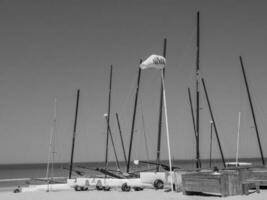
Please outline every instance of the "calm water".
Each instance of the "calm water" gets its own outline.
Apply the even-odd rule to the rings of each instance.
[[[46,176],[46,164],[15,164],[11,165],[0,165],[0,188],[18,186],[16,185],[39,184],[43,184],[44,182],[35,179],[41,178]],[[104,163],[97,163],[91,162],[89,163],[77,163],[74,165],[74,169],[85,173],[85,176],[91,176],[100,175],[100,173],[92,169],[99,167],[104,167]],[[64,163],[58,163],[54,164],[54,168],[53,172],[51,172],[50,176],[57,177],[68,177],[68,164]],[[184,169],[195,169],[195,164],[193,160],[173,160],[173,166],[177,166]],[[155,169],[155,166],[145,164],[141,164],[137,166],[132,164],[131,170],[136,171],[144,169]],[[261,163],[260,159],[252,158],[248,159],[240,159],[240,162],[250,162],[256,165],[260,165]],[[212,160],[212,167],[215,166],[221,168],[224,166],[220,160]],[[209,160],[202,160],[202,168],[209,168]],[[110,169],[116,169],[116,164],[113,162],[108,164]],[[120,166],[122,171],[125,170],[125,163],[121,161]],[[87,169],[78,168],[78,166],[86,166]],[[15,180],[17,179],[21,179],[23,178],[28,178],[31,180]],[[79,176],[73,171],[74,178]],[[168,165],[168,161],[163,161],[161,162]],[[226,161],[234,161],[232,158]]]

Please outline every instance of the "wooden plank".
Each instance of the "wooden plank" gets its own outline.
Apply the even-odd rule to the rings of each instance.
[[[241,181],[241,177],[240,179],[241,174],[245,176],[246,178],[248,173],[244,169],[242,174],[240,170],[223,170],[223,171],[219,173],[203,172],[194,173],[182,175],[182,182],[184,194],[186,191],[195,192],[214,193],[219,194],[223,196],[235,195],[239,195],[243,193]]]

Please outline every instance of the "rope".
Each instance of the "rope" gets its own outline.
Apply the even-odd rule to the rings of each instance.
[[[140,94],[139,100],[140,98],[140,105],[141,113],[142,121],[142,125],[144,137],[145,143],[145,147],[147,160],[151,160],[149,158],[149,152],[147,138],[145,127],[145,123],[143,109],[143,103],[141,95]]]

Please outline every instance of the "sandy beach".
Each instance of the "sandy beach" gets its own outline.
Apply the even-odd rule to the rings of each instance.
[[[225,198],[220,197],[210,196],[188,195],[184,195],[180,192],[181,193],[173,192],[169,192],[150,190],[143,190],[145,191],[133,192],[109,191],[110,192],[97,191],[93,191],[79,192],[71,191],[49,192],[33,192],[23,193],[1,192],[0,195],[0,199],[3,200],[37,200],[35,199],[42,200],[71,200],[75,199],[80,200],[87,200],[89,199],[100,200],[146,200],[150,199],[157,200],[172,200],[176,199],[183,200],[191,200],[206,199],[215,200],[219,199],[238,200],[256,200],[254,199],[261,200],[267,200],[267,191],[262,189],[260,193],[253,193],[249,195],[236,196],[224,197]]]

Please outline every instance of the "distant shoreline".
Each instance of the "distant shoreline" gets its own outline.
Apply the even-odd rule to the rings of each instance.
[[[0,169],[7,167],[13,166],[17,167],[21,166],[38,167],[46,166],[48,164],[46,163],[8,163],[6,164],[0,164]],[[80,161],[78,162],[73,162],[76,164],[82,165],[86,164],[95,165],[101,165],[105,162],[103,161],[92,161],[86,162]],[[239,161],[243,161],[242,162],[247,160],[252,162],[261,161],[261,158],[255,157],[249,157],[245,158],[239,158]],[[181,162],[193,162],[196,160],[192,159],[176,159],[172,161],[176,163]],[[57,166],[69,165],[69,163],[67,162],[55,162],[54,164],[55,168]],[[215,158],[211,160],[215,162],[219,162],[222,160],[219,158]],[[226,161],[235,161],[235,158],[225,158]],[[201,161],[206,162],[207,162],[210,160],[206,158],[205,159],[201,159]],[[108,162],[112,165],[114,164],[115,166],[116,162],[114,161],[110,161]],[[168,160],[161,160],[162,163],[168,163]],[[126,161],[120,161],[120,163],[124,163]],[[156,161],[154,160],[150,160],[151,162]]]

